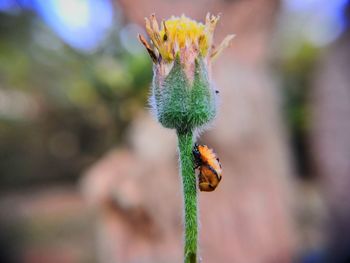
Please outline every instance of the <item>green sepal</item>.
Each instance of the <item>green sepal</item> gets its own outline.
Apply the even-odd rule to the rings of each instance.
[[[207,124],[214,119],[216,115],[216,111],[215,92],[211,85],[209,81],[207,69],[202,59],[198,58],[195,65],[195,73],[194,78],[193,85],[191,89],[191,98],[190,103],[191,107],[190,111],[191,123],[193,127],[197,128]]]
[[[194,79],[191,84],[188,79],[178,56],[177,57],[171,70],[164,80],[160,87],[156,85],[154,81],[153,92],[158,121],[165,127],[175,129],[181,133],[188,132],[207,124],[209,122],[214,118],[216,113],[215,96],[215,92],[210,86],[207,69],[202,59],[203,58],[196,58],[195,65]]]

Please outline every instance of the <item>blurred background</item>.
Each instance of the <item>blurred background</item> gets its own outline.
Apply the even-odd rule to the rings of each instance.
[[[202,22],[207,12],[222,14],[215,36],[216,44],[228,33],[237,34],[232,44],[213,65],[213,74],[220,93],[220,110],[214,125],[199,140],[215,149],[223,165],[223,181],[214,193],[200,193],[200,210],[201,224],[200,247],[203,262],[230,263],[343,263],[350,262],[350,38],[349,24],[350,1],[346,0],[192,0],[141,0],[0,0],[0,262],[51,263],[99,262],[106,263],[174,263],[182,261],[182,204],[179,178],[177,174],[176,138],[173,131],[162,128],[149,114],[147,100],[152,74],[150,57],[136,39],[137,32],[145,35],[143,18],[155,12],[159,20],[183,13]]]

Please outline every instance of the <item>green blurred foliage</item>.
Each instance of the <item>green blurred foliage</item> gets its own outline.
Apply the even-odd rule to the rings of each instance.
[[[304,43],[297,51],[294,55],[285,60],[282,67],[282,72],[284,91],[284,96],[286,104],[286,113],[289,124],[293,129],[304,130],[308,130],[310,125],[309,100],[310,89],[313,70],[316,64],[318,55],[318,49],[308,43]]]
[[[140,109],[145,108],[151,76],[151,64],[145,52],[132,54],[122,47],[119,37],[119,30],[123,25],[117,25],[98,50],[92,54],[81,53],[67,46],[56,36],[33,14],[26,13],[18,15],[0,14],[0,175],[0,184],[2,188],[14,187],[31,184],[46,184],[51,181],[75,180],[84,168],[95,160],[108,149],[123,142],[127,126]]]
[[[304,178],[309,178],[313,173],[310,171],[311,167],[310,145],[309,145],[311,121],[312,121],[311,111],[310,107],[312,102],[310,98],[312,83],[313,72],[320,54],[320,49],[305,41],[297,44],[293,43],[298,47],[292,55],[286,57],[280,62],[279,69],[282,81],[282,87],[284,102],[284,114],[290,135],[291,141],[290,145],[294,154],[295,165],[299,175]]]

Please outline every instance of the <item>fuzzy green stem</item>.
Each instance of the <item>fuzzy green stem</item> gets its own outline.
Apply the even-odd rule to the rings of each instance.
[[[184,256],[184,263],[197,263],[197,245],[198,237],[197,206],[197,186],[196,177],[194,167],[193,152],[193,132],[191,131],[186,133],[177,133],[178,137],[178,142],[182,181],[183,183],[184,214],[185,235]]]

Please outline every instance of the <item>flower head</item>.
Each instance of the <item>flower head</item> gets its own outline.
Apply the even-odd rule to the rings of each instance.
[[[204,125],[214,118],[216,112],[215,99],[215,91],[212,86],[209,74],[210,62],[229,44],[234,35],[228,35],[216,49],[213,43],[213,35],[219,16],[207,14],[205,24],[195,21],[183,15],[180,17],[173,17],[158,24],[157,20],[154,14],[145,19],[147,33],[151,41],[150,45],[143,36],[139,35],[140,40],[147,50],[154,63],[154,75],[151,102],[159,121],[166,127],[181,130],[192,130]]]
[[[155,63],[159,63],[161,61],[169,62],[174,61],[177,55],[184,57],[191,55],[194,57],[200,56],[204,58],[208,57],[212,58],[216,56],[227,46],[234,36],[235,35],[228,35],[217,48],[214,48],[213,43],[213,36],[216,25],[220,17],[207,13],[205,24],[195,21],[183,15],[180,17],[174,17],[174,16],[167,20],[163,20],[160,25],[160,27],[154,14],[151,15],[149,19],[145,17],[147,32],[153,45],[153,49],[141,35],[139,37],[141,41],[152,55],[151,56]]]

